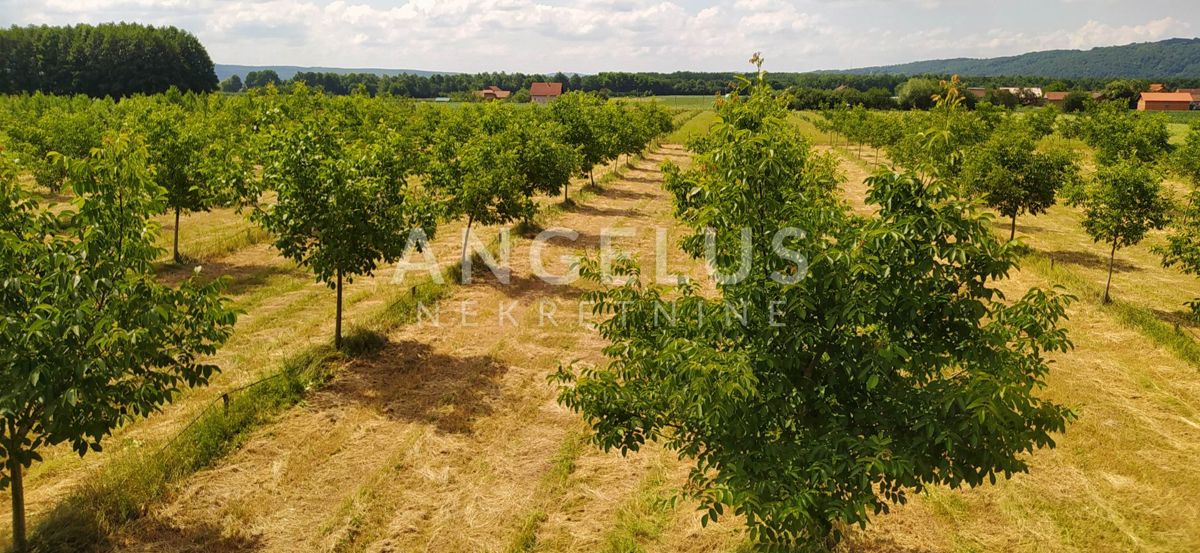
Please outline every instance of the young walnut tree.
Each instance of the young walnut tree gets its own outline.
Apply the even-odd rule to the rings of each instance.
[[[73,208],[56,214],[23,197],[11,172],[0,168],[0,329],[0,454],[7,460],[0,475],[0,487],[10,488],[12,494],[14,545],[21,552],[27,547],[25,533],[23,471],[40,458],[41,448],[66,442],[80,455],[101,449],[101,440],[119,425],[152,412],[172,399],[181,387],[205,385],[218,368],[206,360],[231,334],[236,315],[221,295],[221,283],[187,279],[175,288],[159,282],[152,264],[161,252],[154,244],[158,231],[148,217],[161,211],[167,193],[152,180],[146,149],[126,136],[109,137],[89,158],[68,163],[67,180],[78,197]]]
[[[1015,237],[1017,217],[1022,214],[1038,215],[1055,204],[1058,191],[1075,183],[1078,178],[1078,170],[1069,153],[1056,150],[1041,152],[1036,149],[1036,132],[1017,120],[1010,120],[1008,124],[997,129],[987,141],[973,149],[965,161],[962,179],[970,191],[978,192],[986,204],[1010,219],[1010,241]]]
[[[1149,231],[1163,228],[1167,223],[1172,204],[1162,189],[1162,178],[1155,170],[1132,159],[1120,159],[1112,165],[1099,167],[1093,182],[1076,193],[1072,199],[1073,203],[1083,208],[1084,216],[1081,222],[1084,229],[1095,242],[1111,245],[1103,303],[1111,302],[1110,291],[1115,254],[1119,248],[1139,244]]]
[[[433,235],[437,215],[433,205],[408,183],[407,177],[412,168],[402,161],[411,159],[406,152],[393,151],[386,140],[371,144],[348,143],[337,135],[337,122],[328,116],[318,116],[300,123],[278,125],[268,132],[262,184],[277,194],[276,203],[255,214],[262,225],[275,236],[275,245],[284,256],[312,270],[318,280],[336,290],[334,345],[340,350],[342,339],[343,281],[358,275],[370,275],[380,264],[397,260],[406,250],[411,229],[421,227],[429,237]]]
[[[686,493],[700,502],[703,523],[731,513],[742,516],[757,541],[819,549],[836,540],[843,525],[859,524],[930,485],[973,486],[1028,470],[1024,454],[1055,444],[1051,434],[1063,431],[1071,413],[1066,408],[1036,396],[1049,369],[1047,354],[1071,347],[1060,323],[1070,297],[1036,288],[1017,298],[1004,298],[996,285],[1016,266],[1017,250],[993,236],[988,217],[958,195],[956,185],[915,175],[883,173],[871,178],[868,201],[879,209],[876,216],[855,216],[837,194],[834,165],[811,150],[761,76],[748,93],[718,103],[719,121],[699,147],[691,170],[668,167],[668,188],[676,198],[676,217],[694,231],[682,244],[694,257],[709,249],[711,261],[722,275],[734,274],[741,263],[740,235],[745,228],[752,239],[748,274],[718,282],[719,297],[703,297],[694,283],[669,291],[645,283],[631,262],[618,265],[625,284],[590,293],[597,313],[611,315],[599,325],[611,363],[602,368],[560,368],[561,402],[583,414],[595,430],[594,440],[604,448],[634,452],[653,439],[693,462]],[[582,266],[583,275],[601,282],[597,261],[588,259]]]
[[[1166,243],[1155,248],[1156,253],[1162,254],[1164,267],[1177,267],[1186,273],[1194,275],[1200,274],[1200,118],[1192,123],[1184,144],[1176,150],[1173,165],[1174,172],[1192,182],[1194,189],[1188,194],[1186,202],[1172,219]],[[1200,317],[1200,299],[1194,299],[1186,302],[1194,317]]]

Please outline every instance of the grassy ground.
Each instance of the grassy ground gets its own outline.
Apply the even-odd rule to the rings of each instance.
[[[666,96],[633,97],[623,98],[632,101],[649,101],[658,102],[670,108],[678,108],[708,110],[712,108],[717,97],[712,95],[704,96],[678,96],[668,95]]]
[[[245,213],[237,213],[234,209],[223,208],[205,212],[200,212],[181,215],[180,224],[180,253],[185,259],[197,262],[212,260],[246,247],[268,241],[269,235],[264,230],[249,221]],[[156,217],[161,231],[156,244],[164,250],[163,262],[171,262],[171,252],[175,222],[172,214]]]
[[[523,240],[513,251],[514,284],[504,287],[483,274],[479,283],[457,289],[444,302],[439,325],[428,321],[395,329],[380,352],[348,366],[304,403],[249,438],[245,446],[227,460],[186,480],[171,496],[171,500],[116,536],[120,550],[170,550],[185,544],[207,550],[261,549],[402,550],[588,550],[603,546],[620,550],[665,532],[668,515],[652,500],[674,465],[653,448],[630,459],[599,452],[582,440],[584,430],[577,416],[557,405],[548,377],[562,361],[602,362],[600,337],[577,321],[582,283],[556,288],[531,276]],[[680,149],[670,147],[642,162],[626,178],[612,180],[588,200],[556,217],[553,224],[581,231],[577,242],[552,242],[543,257],[550,261],[598,248],[600,228],[620,226],[638,229],[635,238],[623,239],[620,247],[648,259],[654,250],[655,224],[672,224],[670,205],[659,185],[658,165],[665,160],[683,161]],[[498,315],[500,306],[512,304],[512,321]],[[557,319],[546,320],[546,306],[553,304]],[[555,260],[552,271],[565,268]]]
[[[1184,123],[1168,123],[1168,129],[1170,133],[1170,143],[1176,145],[1183,144],[1189,130],[1189,125]]]
[[[685,144],[694,137],[705,134],[712,125],[717,120],[716,113],[710,110],[706,110],[699,112],[688,120],[679,128],[664,138],[665,142],[677,144]]]
[[[1171,123],[1188,124],[1200,118],[1200,110],[1194,110],[1192,111],[1177,111],[1161,112]]]
[[[1058,205],[1045,215],[1019,219],[1017,236],[1032,248],[1019,270],[1002,286],[1012,296],[1032,287],[1063,286],[1081,298],[1070,310],[1067,326],[1077,349],[1058,357],[1044,394],[1073,408],[1080,416],[1058,440],[1058,448],[1030,454],[1031,473],[975,490],[935,489],[888,516],[879,517],[873,526],[853,538],[854,550],[875,551],[1193,551],[1200,547],[1200,508],[1189,498],[1200,490],[1200,471],[1191,460],[1200,450],[1200,356],[1196,356],[1196,330],[1181,315],[1182,302],[1200,294],[1196,278],[1163,268],[1149,247],[1162,238],[1153,234],[1145,243],[1119,251],[1113,289],[1118,303],[1101,306],[1100,295],[1106,274],[1106,248],[1092,243],[1079,226],[1079,211]],[[852,175],[846,189],[852,204],[865,188],[852,183],[870,166],[871,153],[859,158],[852,148],[840,148],[846,174]],[[997,223],[997,233],[1005,234],[1004,223]]]

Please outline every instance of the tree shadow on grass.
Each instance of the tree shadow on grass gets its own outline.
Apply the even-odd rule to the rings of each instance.
[[[1081,266],[1087,268],[1107,271],[1109,262],[1108,257],[1089,252],[1059,250],[1046,253],[1047,257],[1058,263],[1064,263]],[[1113,273],[1138,272],[1144,269],[1123,260],[1118,256],[1113,262]]]
[[[898,543],[894,538],[882,536],[873,536],[862,533],[855,533],[848,537],[837,550],[847,553],[933,553],[933,549],[918,545],[904,544]]]
[[[93,552],[126,551],[218,552],[254,551],[263,547],[258,538],[244,535],[229,536],[219,527],[210,523],[198,523],[184,527],[156,518],[142,518],[131,523],[130,531],[113,530],[93,515],[95,510],[85,502],[68,500],[61,503],[42,520],[38,524],[31,538],[31,551],[46,552],[72,551],[77,552],[89,551]],[[137,536],[135,543],[129,536]]]
[[[629,182],[645,184],[657,185],[662,182],[662,178],[656,178],[649,176],[643,176],[639,175],[637,176],[629,175],[621,178],[620,180]],[[639,197],[649,196],[649,194],[643,194],[639,193]],[[651,172],[647,169],[642,169],[641,172]]]
[[[607,198],[620,199],[645,199],[654,196],[654,193],[634,190],[629,190],[612,188],[604,191],[602,195]],[[644,182],[658,184],[662,181],[654,179],[650,179]],[[629,178],[623,179],[635,182],[643,182],[640,180]]]
[[[573,209],[572,212],[587,215],[613,217],[631,217],[636,215],[640,212],[633,207],[625,208],[613,208],[596,206],[592,205],[580,204]]]
[[[548,283],[535,276],[514,274],[510,276],[508,284],[504,283],[492,277],[489,272],[489,277],[480,283],[493,288],[503,293],[510,299],[523,300],[527,302],[550,298],[565,300],[578,300],[583,291],[572,284],[554,284]],[[556,276],[566,276],[567,267],[560,270],[556,268],[550,271],[556,273],[564,273]]]
[[[204,282],[223,277],[228,277],[226,294],[237,295],[264,284],[274,276],[289,275],[311,279],[307,273],[289,264],[284,265],[272,264],[240,264],[217,261],[211,261],[199,264],[165,265],[158,272],[160,281],[173,286],[192,276],[197,266],[201,267],[200,278]]]
[[[448,433],[471,433],[476,420],[491,413],[502,392],[499,380],[509,368],[491,356],[456,356],[435,351],[429,344],[413,341],[387,342],[372,354],[358,357],[344,369],[309,402],[316,409],[332,409],[345,402],[368,406],[393,419],[432,424],[440,431]]]
[[[147,551],[169,551],[173,553],[225,553],[260,550],[264,547],[259,537],[240,534],[230,536],[219,526],[210,522],[191,522],[186,526],[180,526],[172,521],[162,520],[156,517],[148,517],[138,521],[130,535],[136,536],[136,543],[131,543],[118,537],[110,549],[114,551],[142,550]]]
[[[1180,328],[1200,328],[1200,323],[1198,323],[1191,311],[1186,309],[1179,309],[1171,311],[1160,309],[1152,309],[1151,310],[1157,319]]]
[[[1046,229],[1042,227],[1022,223],[1019,217],[1016,227],[1018,234],[1023,233],[1029,235],[1044,233]],[[1002,231],[1006,239],[1011,229],[1011,220],[1000,217],[992,222],[992,227],[998,232]]]

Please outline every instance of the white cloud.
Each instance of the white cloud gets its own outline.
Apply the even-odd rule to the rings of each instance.
[[[451,70],[588,71],[608,70],[745,69],[749,53],[763,50],[770,70],[797,70],[880,64],[938,57],[1005,55],[1050,48],[1078,48],[1152,40],[1187,34],[1198,21],[1186,11],[1153,10],[1173,15],[1138,23],[1120,15],[1129,6],[1109,0],[1064,0],[1052,5],[1039,0],[1009,0],[1010,19],[970,16],[978,12],[978,4],[961,0],[469,0],[45,0],[37,4],[21,0],[0,0],[0,18],[16,23],[66,23],[123,20],[176,25],[192,31],[206,44],[215,61],[229,63],[396,67]],[[1079,1],[1092,2],[1082,17],[1079,13]],[[1187,3],[1183,0],[1142,0],[1149,3]]]

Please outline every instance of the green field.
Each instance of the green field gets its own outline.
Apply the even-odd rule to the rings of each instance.
[[[660,103],[671,108],[700,109],[711,109],[716,99],[716,96],[649,96],[647,97],[631,97],[623,99],[633,101],[651,101]]]

